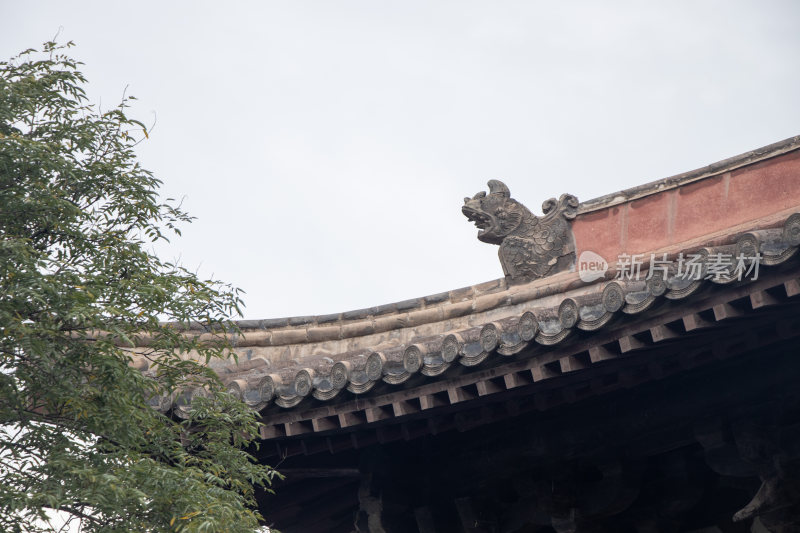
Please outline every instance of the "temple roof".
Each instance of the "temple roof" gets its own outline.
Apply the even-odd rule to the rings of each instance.
[[[547,264],[564,264],[563,269],[545,267],[541,277],[515,276],[503,262],[506,277],[437,294],[369,308],[326,315],[239,321],[241,333],[233,339],[239,364],[228,361],[214,367],[231,391],[262,413],[266,424],[264,438],[335,430],[459,403],[526,385],[543,384],[573,386],[579,376],[667,339],[704,328],[742,311],[742,300],[752,311],[800,293],[797,279],[800,238],[800,135],[699,169],[578,204],[574,212],[564,211],[570,232],[560,253]],[[178,397],[153,401],[155,407],[181,414],[193,394],[189,391]],[[532,240],[541,237],[548,210],[545,217],[532,221]],[[490,182],[490,191],[514,202],[504,185]],[[469,205],[478,206],[488,195],[479,192]],[[472,221],[474,209],[464,209]],[[199,328],[186,333],[204,335]]]

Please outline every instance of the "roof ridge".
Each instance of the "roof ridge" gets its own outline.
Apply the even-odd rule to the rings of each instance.
[[[603,209],[669,190],[677,188],[687,184],[702,180],[796,150],[800,149],[800,134],[759,148],[712,163],[703,167],[660,179],[582,202],[578,206],[578,215]]]

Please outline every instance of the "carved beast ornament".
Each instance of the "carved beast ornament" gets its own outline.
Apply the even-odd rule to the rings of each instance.
[[[565,193],[558,200],[551,198],[542,204],[543,216],[539,218],[519,202],[510,197],[510,191],[505,184],[497,180],[489,180],[489,193],[481,191],[471,198],[465,198],[462,213],[479,228],[478,239],[484,242],[499,245],[499,257],[506,278],[513,283],[523,283],[572,268],[575,261],[575,251],[574,240],[568,220],[575,218],[578,204],[577,197]]]

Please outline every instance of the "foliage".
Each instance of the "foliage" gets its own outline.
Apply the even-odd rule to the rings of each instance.
[[[149,134],[143,124],[126,116],[130,98],[106,112],[88,104],[79,63],[66,55],[66,47],[50,42],[39,52],[31,49],[0,65],[0,532],[31,532],[52,530],[46,521],[56,515],[78,523],[83,532],[160,531],[253,532],[261,519],[254,507],[254,486],[268,487],[275,471],[256,462],[249,452],[259,431],[255,412],[227,393],[205,362],[226,355],[226,337],[241,303],[237,290],[218,282],[202,279],[178,265],[162,261],[151,252],[152,244],[191,219],[169,200],[159,200],[157,190],[161,182],[137,163],[134,146]],[[151,403],[196,386],[205,391],[185,419],[158,412]],[[181,328],[192,322],[201,322],[207,330],[202,339]],[[148,372],[142,372],[142,360],[147,360]]]

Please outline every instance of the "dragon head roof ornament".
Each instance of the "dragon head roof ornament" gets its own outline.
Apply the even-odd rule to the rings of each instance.
[[[469,198],[464,198],[463,214],[479,228],[478,239],[487,243],[499,245],[499,257],[506,278],[513,283],[523,283],[572,268],[575,262],[575,246],[569,220],[575,218],[578,205],[577,197],[565,193],[557,200],[553,198],[546,200],[542,206],[544,216],[538,217],[511,196],[508,187],[501,181],[491,179],[488,183],[489,193],[482,191]]]

